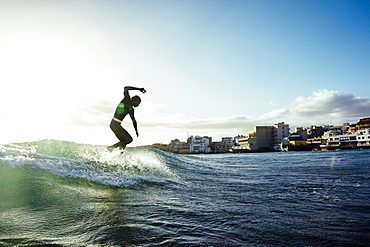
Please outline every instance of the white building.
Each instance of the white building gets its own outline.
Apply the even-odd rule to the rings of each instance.
[[[232,149],[235,144],[234,139],[233,137],[222,137],[222,138],[221,142],[225,144],[225,149],[227,150]]]
[[[274,137],[274,150],[279,151],[283,151],[282,144],[289,135],[289,124],[284,124],[286,123],[282,122],[274,125],[275,130]]]
[[[357,132],[357,146],[362,147],[369,147],[370,145],[370,128],[365,128],[367,129],[359,129]]]
[[[210,139],[209,137],[191,136],[188,138],[189,148],[189,152],[192,153],[209,153],[211,152],[210,143]]]
[[[329,131],[325,132],[322,138],[324,140],[325,144],[320,147],[327,148],[349,148],[366,147],[370,147],[370,128],[364,128],[358,130],[354,133],[351,133],[341,134],[336,131]]]
[[[283,139],[289,136],[289,124],[284,124],[286,123],[282,122],[274,125],[275,129],[275,136],[274,141],[279,143],[283,141]]]

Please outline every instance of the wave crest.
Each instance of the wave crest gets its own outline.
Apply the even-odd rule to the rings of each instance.
[[[104,185],[115,186],[130,186],[138,182],[164,182],[168,180],[178,181],[178,176],[168,167],[164,158],[160,154],[150,150],[134,148],[127,148],[122,156],[118,151],[108,152],[105,146],[100,146],[85,144],[79,144],[71,142],[54,140],[42,140],[35,142],[21,143],[4,145],[0,145],[0,164],[12,167],[24,167],[28,169],[37,169],[45,171],[64,178],[85,179]]]

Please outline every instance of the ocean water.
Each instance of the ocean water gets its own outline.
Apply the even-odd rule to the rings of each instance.
[[[105,146],[94,146],[54,140],[42,140],[36,142],[0,145],[0,246],[370,246],[370,150],[236,154],[200,155],[181,155],[152,150],[128,148],[122,156],[118,152],[108,153]]]

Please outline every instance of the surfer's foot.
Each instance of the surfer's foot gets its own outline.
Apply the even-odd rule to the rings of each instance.
[[[118,149],[123,150],[126,146],[128,144],[124,144],[123,142],[119,142],[117,143],[107,147],[108,151],[111,152],[116,148],[120,148]]]
[[[121,143],[119,147],[120,150],[124,150],[127,144],[125,143]]]
[[[114,150],[114,147],[112,146],[108,146],[107,149],[110,153],[111,152]]]
[[[125,148],[127,144],[123,143],[122,143],[119,148],[121,156],[123,153],[124,155],[125,149]]]

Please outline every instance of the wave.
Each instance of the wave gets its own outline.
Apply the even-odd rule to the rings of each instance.
[[[107,151],[106,146],[84,144],[80,144],[72,142],[56,140],[41,140],[36,142],[16,143],[4,145],[0,145],[0,165],[14,168],[19,167],[30,169],[42,170],[64,178],[85,179],[100,184],[112,186],[130,186],[138,182],[152,182],[161,183],[167,181],[173,181],[177,182],[181,181],[176,173],[170,169],[164,155],[153,150],[134,148],[126,148],[125,153],[121,155],[118,150],[111,152]]]

